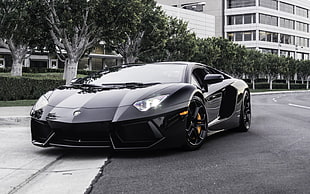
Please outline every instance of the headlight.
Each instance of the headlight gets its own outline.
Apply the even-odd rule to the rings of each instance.
[[[48,101],[46,97],[43,95],[43,97],[42,95],[33,107],[33,110],[36,111],[41,109],[48,105]]]
[[[51,95],[51,94],[54,92],[50,91],[40,97],[39,99],[33,107],[32,110],[35,111],[39,110],[43,108],[48,105],[48,100]]]
[[[165,100],[168,95],[162,95],[158,96],[147,99],[135,102],[133,105],[135,107],[139,110],[142,111],[146,111],[152,108],[156,108],[161,102]]]

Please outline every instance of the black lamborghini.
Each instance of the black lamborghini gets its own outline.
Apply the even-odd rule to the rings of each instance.
[[[244,81],[232,77],[206,65],[192,62],[164,62],[158,63],[120,66],[107,69],[86,77],[74,80],[71,84],[62,86],[41,96],[31,111],[31,123],[32,143],[37,146],[46,147],[50,146],[71,147],[109,147],[115,149],[141,149],[171,147],[182,147],[189,150],[194,150],[200,148],[209,134],[228,129],[232,129],[245,132],[249,130],[251,121],[251,111],[250,94],[248,86]]]

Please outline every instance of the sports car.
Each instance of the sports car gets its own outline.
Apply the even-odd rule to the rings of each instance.
[[[87,148],[100,147],[112,148],[117,150],[126,149],[139,149],[179,147],[189,150],[195,150],[201,147],[208,136],[217,132],[230,129],[245,132],[249,130],[251,122],[251,103],[248,85],[242,80],[233,78],[225,73],[203,64],[191,62],[162,62],[147,64],[125,65],[107,69],[86,77],[73,80],[71,84],[62,86],[41,96],[31,110],[31,125],[32,143],[37,146],[46,147],[52,146],[67,147],[83,147]]]

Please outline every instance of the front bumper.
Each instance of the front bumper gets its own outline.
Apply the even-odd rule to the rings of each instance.
[[[63,147],[97,148],[129,149],[143,149],[169,147],[177,147],[183,145],[185,138],[186,115],[184,116],[179,115],[179,113],[185,110],[180,110],[155,117],[121,122],[115,122],[107,121],[103,122],[65,123],[53,121],[43,121],[32,118],[31,121],[31,125],[32,143],[37,146],[46,147],[52,146]]]

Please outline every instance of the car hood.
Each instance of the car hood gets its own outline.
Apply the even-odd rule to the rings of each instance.
[[[151,97],[164,94],[169,94],[164,92],[172,91],[169,88],[173,87],[176,84],[159,84],[146,87],[139,87],[132,89],[126,88],[116,89],[118,88],[108,89],[91,89],[87,88],[81,89],[70,88],[58,89],[54,90],[52,94],[49,98],[49,105],[54,107],[63,108],[68,108],[72,109],[81,108],[93,109],[100,108],[109,108],[127,106],[131,105],[137,101]]]

